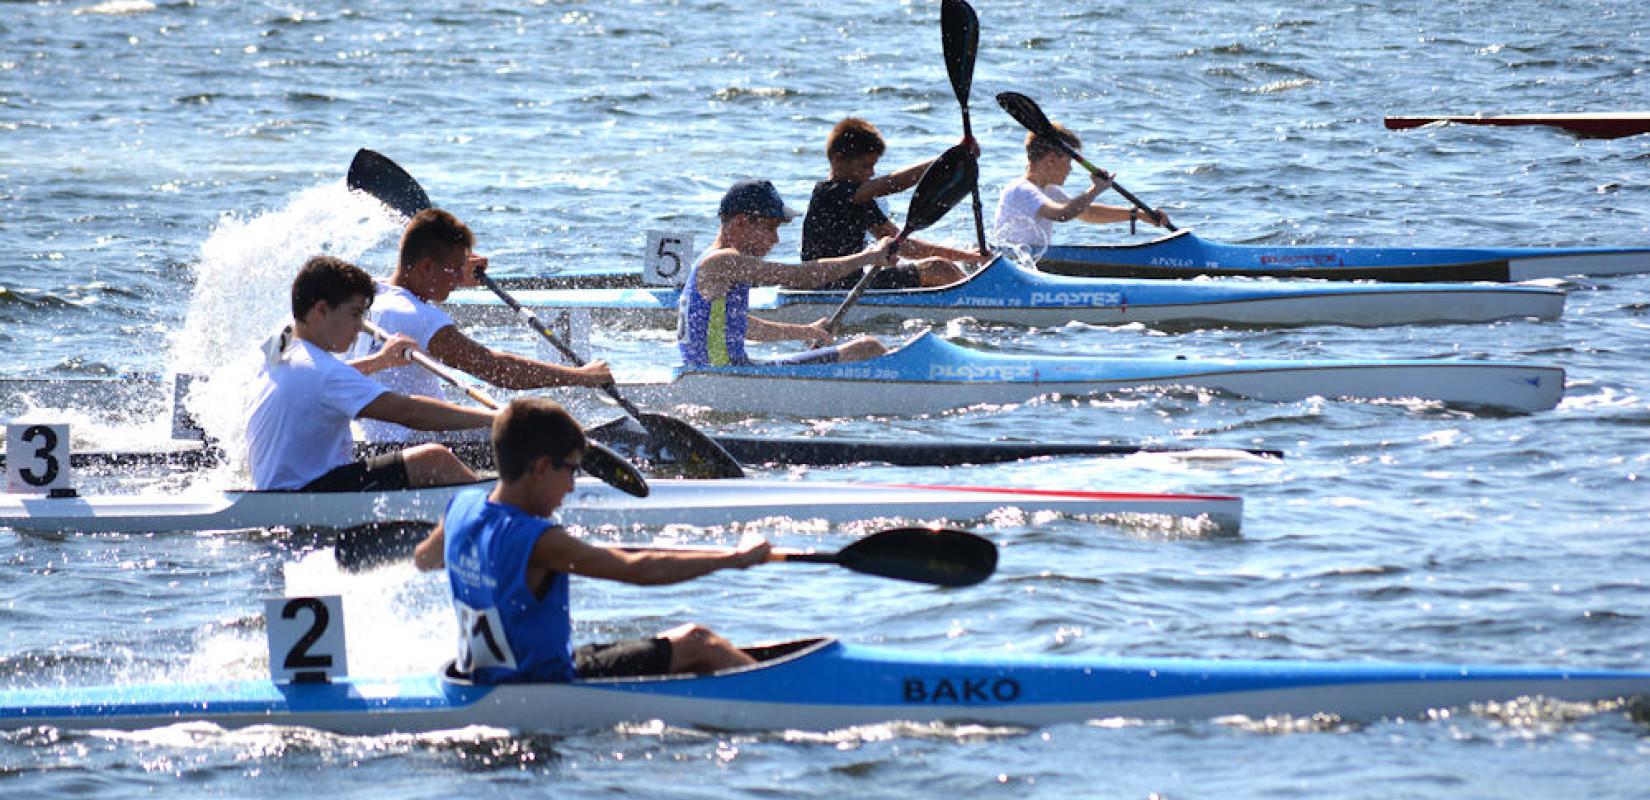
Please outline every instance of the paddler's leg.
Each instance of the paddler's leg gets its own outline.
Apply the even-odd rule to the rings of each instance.
[[[876,338],[862,336],[837,346],[841,362],[859,361],[877,357],[886,354],[887,348]]]
[[[409,485],[415,487],[458,484],[476,481],[479,477],[443,444],[430,443],[407,448],[402,451]]]
[[[688,623],[664,632],[659,637],[670,641],[672,646],[670,672],[675,673],[701,673],[754,664],[755,660],[718,634],[703,626],[695,623]]]

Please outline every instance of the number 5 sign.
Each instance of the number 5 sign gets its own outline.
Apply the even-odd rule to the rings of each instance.
[[[643,282],[648,285],[667,285],[680,286],[685,283],[693,252],[693,240],[691,235],[654,231],[647,233],[646,253],[643,274]]]

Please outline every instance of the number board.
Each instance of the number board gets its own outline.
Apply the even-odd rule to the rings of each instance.
[[[581,361],[589,361],[591,357],[591,317],[588,309],[537,309],[533,311],[545,327],[578,355]],[[542,337],[534,337],[537,342],[536,356],[539,360],[558,364],[573,365],[572,361],[550,342]]]
[[[278,683],[324,682],[347,675],[344,622],[341,596],[275,598],[266,600],[266,623],[271,679]]]
[[[694,252],[692,235],[672,232],[648,231],[647,236],[643,274],[643,282],[648,285],[658,285],[681,286],[685,283]]]
[[[16,422],[6,424],[6,492],[11,493],[50,493],[54,490],[68,488],[71,483],[70,451],[71,443],[68,424],[58,423],[37,423]]]

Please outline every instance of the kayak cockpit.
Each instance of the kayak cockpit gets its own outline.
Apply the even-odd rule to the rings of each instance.
[[[633,677],[581,679],[569,682],[570,686],[596,686],[704,679],[750,673],[796,661],[841,645],[835,637],[816,637],[760,644],[739,648],[757,661],[755,664],[708,673],[682,673]],[[456,662],[449,659],[441,673],[442,682],[450,686],[466,688],[479,686],[465,673],[458,670]],[[532,686],[541,684],[526,682],[510,685],[517,686]]]

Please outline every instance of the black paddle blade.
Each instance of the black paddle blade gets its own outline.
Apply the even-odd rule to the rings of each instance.
[[[638,497],[648,497],[650,488],[644,477],[636,467],[612,450],[601,444],[594,441],[588,441],[580,466],[591,475],[628,494]]]
[[[969,586],[984,581],[993,574],[997,561],[997,548],[992,542],[974,534],[957,530],[910,527],[879,532],[855,542],[835,555],[835,563],[858,572],[896,579],[949,587]]]
[[[941,9],[942,46],[951,83],[958,101],[966,108],[971,90],[971,86],[978,47],[979,27],[978,17],[972,7],[964,0],[942,0]]]
[[[1054,135],[1055,131],[1051,122],[1036,103],[1026,95],[1014,92],[1001,92],[996,97],[996,101],[1008,114],[1029,131],[1040,136]]]
[[[346,183],[350,189],[362,191],[376,198],[402,215],[409,218],[432,206],[425,191],[412,176],[390,159],[372,150],[362,149],[356,153],[349,169]]]
[[[650,435],[675,457],[685,476],[691,478],[744,478],[745,474],[740,463],[719,444],[703,433],[682,420],[673,417],[643,412],[636,418]]]
[[[901,238],[930,226],[944,217],[947,212],[972,192],[978,181],[978,165],[972,153],[964,145],[956,145],[947,150],[926,169],[914,190]]]

